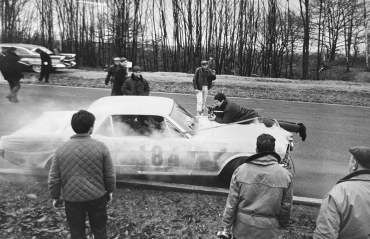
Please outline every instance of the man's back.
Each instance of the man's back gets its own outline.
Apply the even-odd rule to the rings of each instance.
[[[112,192],[115,187],[115,175],[112,162],[109,151],[106,145],[103,143],[93,139],[84,133],[83,135],[75,135],[71,137],[71,140],[65,143],[57,150],[50,173],[51,184],[53,184],[53,175],[60,174],[62,188],[64,200],[74,202],[80,202],[93,200],[103,196],[107,191]],[[50,189],[50,193],[53,198],[58,198],[57,186],[56,190]]]
[[[254,155],[255,159],[250,163],[246,163],[240,166],[235,172],[232,178],[230,194],[228,200],[229,204],[226,208],[232,208],[233,201],[232,198],[237,198],[238,203],[235,218],[233,222],[231,222],[232,215],[227,215],[231,210],[225,209],[224,217],[227,223],[233,223],[233,234],[235,238],[276,238],[279,232],[280,226],[286,226],[290,217],[291,206],[293,197],[292,188],[292,176],[288,171],[277,164],[276,153],[262,153]]]

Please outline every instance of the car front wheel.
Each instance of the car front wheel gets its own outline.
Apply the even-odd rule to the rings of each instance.
[[[32,68],[33,71],[37,73],[40,73],[41,71],[41,65],[33,65]]]

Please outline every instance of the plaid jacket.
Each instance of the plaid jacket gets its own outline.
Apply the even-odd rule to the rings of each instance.
[[[116,186],[116,177],[110,153],[107,147],[104,143],[93,139],[87,134],[78,134],[71,137],[69,141],[61,145],[57,150],[55,154],[49,174],[48,185],[49,183],[49,193],[53,199],[58,199],[63,193],[63,199],[67,201],[76,202],[81,202],[90,201],[101,197],[108,192],[113,192]]]

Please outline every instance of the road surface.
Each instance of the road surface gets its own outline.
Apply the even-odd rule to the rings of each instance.
[[[263,116],[296,122],[303,122],[307,126],[308,134],[307,140],[303,143],[298,135],[294,135],[295,148],[293,154],[296,170],[296,174],[294,182],[294,195],[302,197],[322,198],[339,179],[348,173],[347,165],[349,156],[348,147],[355,145],[369,145],[370,139],[370,129],[369,125],[370,107],[360,107],[294,102],[253,99],[243,99],[233,98],[232,100],[245,107],[257,109]],[[75,88],[44,85],[22,85],[19,95],[20,104],[10,103],[5,97],[8,92],[8,85],[3,82],[0,86],[0,136],[10,134],[22,126],[40,116],[44,111],[85,109],[94,101],[99,98],[111,94],[108,89]],[[196,99],[195,95],[190,95],[155,93],[150,94],[154,96],[164,96],[172,98],[178,102],[194,114]],[[14,167],[0,158],[2,167]],[[213,99],[209,97],[207,102],[212,103]]]

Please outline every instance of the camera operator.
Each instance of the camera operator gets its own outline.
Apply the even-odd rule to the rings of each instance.
[[[209,112],[218,112],[215,114],[209,114],[209,120],[219,122],[217,123],[225,124],[229,123],[242,121],[255,118],[260,117],[257,111],[251,109],[247,109],[240,106],[234,102],[228,100],[223,93],[219,93],[214,96],[215,104],[216,105],[214,108],[210,107],[208,108]],[[290,132],[299,133],[299,134],[304,142],[306,138],[306,126],[302,123],[297,123],[285,121],[278,121],[281,128],[282,128]],[[274,120],[263,118],[262,121],[268,128],[275,124]],[[245,122],[245,124],[253,122],[251,121]]]

